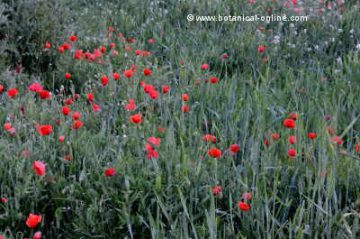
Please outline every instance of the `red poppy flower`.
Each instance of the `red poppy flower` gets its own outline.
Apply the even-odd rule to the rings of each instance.
[[[4,125],[4,129],[7,131],[11,129],[12,128],[12,124],[10,122],[6,122]]]
[[[101,53],[106,53],[106,49],[107,50],[105,46],[100,46],[99,51],[100,49]]]
[[[150,44],[153,44],[157,41],[155,39],[151,38],[150,39],[149,38],[147,42]]]
[[[106,86],[107,85],[109,81],[108,77],[104,75],[104,76],[101,77],[101,82],[102,86]]]
[[[221,157],[222,153],[221,150],[218,149],[214,147],[212,148],[207,151],[208,156],[212,157],[213,158],[217,158]]]
[[[145,76],[147,76],[151,75],[152,72],[151,71],[149,68],[145,68],[143,72]]]
[[[30,91],[34,92],[38,92],[43,90],[43,88],[39,83],[35,82],[35,83],[30,84],[27,89]]]
[[[64,104],[69,105],[73,104],[73,102],[72,98],[68,97],[70,98],[68,98],[64,100]]]
[[[33,169],[36,174],[40,176],[41,176],[45,175],[46,169],[46,167],[44,163],[40,161],[34,161],[33,164]]]
[[[219,81],[217,77],[211,77],[210,80],[211,83],[214,84],[218,83],[218,81]]]
[[[128,78],[131,78],[133,75],[134,74],[133,70],[125,70],[124,72],[124,76]]]
[[[42,218],[42,216],[40,215],[30,213],[26,221],[26,225],[30,228],[34,228],[41,222]]]
[[[64,75],[65,79],[69,80],[70,78],[71,80],[71,74],[69,73],[65,73],[65,77]]]
[[[72,119],[75,120],[79,120],[81,116],[81,114],[80,113],[76,111],[76,113],[75,111],[72,115]]]
[[[182,99],[185,103],[186,102],[190,99],[189,98],[188,94],[182,94]]]
[[[11,98],[15,98],[18,94],[18,90],[15,88],[10,88],[7,92],[8,97]]]
[[[242,194],[242,198],[247,201],[251,200],[252,196],[253,195],[249,192],[245,192]]]
[[[155,91],[157,90],[153,90],[149,92],[148,95],[149,97],[153,99],[157,99],[159,95],[159,92]]]
[[[148,138],[147,139],[147,143],[148,143],[157,147],[159,147],[160,142],[160,138],[156,137],[150,137]]]
[[[262,45],[259,45],[258,48],[258,53],[262,53],[266,50],[266,46]]]
[[[335,143],[339,145],[342,145],[343,144],[343,140],[338,136],[335,136],[331,138],[331,140],[334,144]]]
[[[109,168],[108,168],[104,170],[104,174],[106,177],[110,177],[115,176],[116,172],[115,168],[111,167]]]
[[[130,120],[131,123],[136,124],[140,124],[142,121],[142,115],[140,114],[133,114],[135,115],[131,115],[129,120]]]
[[[94,100],[94,96],[93,93],[88,93],[87,95],[86,93],[87,100],[91,102]]]
[[[288,156],[291,158],[296,156],[296,150],[294,148],[290,148],[288,151]]]
[[[4,205],[7,201],[7,198],[3,197],[1,197],[1,201]]]
[[[268,139],[266,137],[263,142],[264,144],[264,146],[269,147],[270,144]]]
[[[296,124],[296,122],[292,119],[288,118],[283,121],[283,125],[287,128],[295,128]]]
[[[4,86],[0,84],[0,95],[4,90]]]
[[[358,153],[359,151],[359,147],[360,149],[358,142],[355,146],[355,152]]]
[[[181,110],[184,114],[185,113],[189,112],[189,107],[186,105],[182,105]]]
[[[202,138],[203,141],[208,142],[216,143],[216,139],[217,141],[216,137],[210,134],[205,134]]]
[[[58,46],[58,51],[59,53],[63,53],[65,50],[64,46],[60,46],[59,48]]]
[[[46,90],[41,90],[37,92],[39,93],[38,94],[41,99],[47,99],[51,98],[51,92],[50,92]]]
[[[298,114],[296,113],[290,113],[288,117],[291,119],[295,120],[296,121],[298,117]]]
[[[238,151],[239,153],[240,147],[238,144],[233,144],[231,145],[230,146],[230,152],[234,154],[236,154]]]
[[[44,44],[44,48],[46,49],[50,49],[51,47],[51,43],[47,42]]]
[[[77,41],[77,36],[73,35],[72,34],[69,38],[70,41],[73,42]]]
[[[66,116],[67,115],[69,114],[71,110],[70,109],[68,106],[63,106],[61,110],[62,114]]]
[[[73,121],[72,125],[72,129],[76,130],[81,128],[83,125],[83,124],[80,120],[76,120],[74,121]]]
[[[250,204],[249,204],[245,202],[239,201],[238,204],[238,208],[242,211],[249,211],[251,207]]]
[[[290,145],[291,143],[291,145],[295,144],[297,140],[296,141],[296,136],[292,135],[288,137],[288,141]]]
[[[125,105],[125,110],[130,111],[132,111],[136,109],[136,106],[133,99],[129,99],[128,104]]]
[[[209,65],[205,63],[201,65],[201,69],[204,70],[208,70],[209,69]]]
[[[165,85],[163,85],[162,88],[162,92],[163,94],[167,94],[169,92],[170,88],[169,86]]]
[[[116,44],[112,42],[112,43],[109,44],[109,46],[111,49],[115,48]]]
[[[38,231],[34,233],[33,239],[41,239],[42,235],[41,231]]]
[[[62,135],[58,137],[58,141],[61,143],[64,142],[65,138],[66,137]]]
[[[37,125],[37,127],[36,128],[38,133],[42,136],[46,136],[51,134],[53,129],[51,125]]]
[[[218,185],[217,185],[213,187],[212,190],[212,194],[215,196],[219,195],[222,191],[222,187]]]
[[[316,138],[317,136],[315,132],[311,132],[309,133],[308,134],[308,138],[312,140]]]
[[[274,141],[279,139],[280,137],[281,136],[277,133],[273,133],[272,132],[271,137]]]
[[[93,112],[98,112],[102,109],[101,108],[98,104],[94,103],[91,104],[91,105]]]
[[[113,79],[116,81],[120,79],[120,74],[116,72],[115,71],[112,75]]]

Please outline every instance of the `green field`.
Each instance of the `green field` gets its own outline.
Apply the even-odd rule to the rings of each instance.
[[[194,238],[360,238],[360,3],[356,0],[345,1],[207,0],[103,0],[1,0],[0,12],[0,239],[81,238]],[[259,16],[259,20],[239,21],[241,16]],[[274,20],[276,16],[286,16],[287,20]],[[260,19],[267,16],[271,22]]]

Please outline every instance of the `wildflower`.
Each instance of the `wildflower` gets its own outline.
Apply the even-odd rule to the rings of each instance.
[[[86,97],[89,102],[92,102],[94,100],[94,96],[93,93],[90,93],[86,94]]]
[[[76,113],[75,111],[72,115],[72,119],[75,120],[79,120],[81,116],[81,114],[80,113],[76,111]]]
[[[262,45],[259,45],[257,51],[258,49],[258,53],[262,53],[266,50],[266,46]]]
[[[296,150],[294,148],[290,148],[289,150],[288,148],[288,156],[291,158],[296,156]]]
[[[83,125],[82,121],[78,120],[74,120],[76,121],[73,121],[72,125],[72,129],[75,130],[80,129]]]
[[[203,141],[208,142],[216,143],[216,137],[210,134],[205,134],[202,138]]]
[[[213,158],[217,158],[221,157],[222,153],[221,150],[218,149],[214,147],[212,148],[211,149],[207,151],[208,156],[212,157]]]
[[[133,114],[135,115],[131,115],[130,118],[130,122],[134,124],[140,124],[142,121],[142,115],[140,114]]]
[[[295,128],[296,124],[296,122],[292,119],[288,118],[283,121],[283,125],[287,128]]]
[[[189,98],[188,94],[182,94],[182,99],[185,103],[186,102],[190,99]]]
[[[70,109],[68,106],[63,106],[61,109],[62,114],[66,116],[67,115],[69,114],[71,110]]]
[[[297,140],[296,141],[296,136],[292,135],[288,137],[288,141],[290,145],[291,143],[291,145],[295,144]]]
[[[205,63],[201,65],[201,69],[204,70],[208,70],[209,69],[209,65]]]
[[[67,74],[66,72],[64,77],[66,77],[64,78],[68,80],[71,79],[71,74],[67,72]]]
[[[54,128],[50,125],[37,125],[36,128],[38,133],[42,136],[46,136],[51,134],[53,129]]]
[[[234,154],[236,154],[238,151],[239,153],[240,147],[238,144],[233,144],[231,145],[230,146],[230,152]]]
[[[116,172],[115,168],[111,167],[109,168],[108,168],[104,170],[104,174],[106,177],[110,177],[115,176]]]
[[[217,185],[213,187],[212,190],[212,194],[215,196],[219,195],[222,191],[222,187],[218,185]]]
[[[50,92],[46,90],[41,90],[37,92],[39,93],[38,94],[41,99],[47,99],[51,98],[51,92]]]
[[[109,80],[108,77],[104,75],[104,76],[101,77],[101,82],[102,86],[106,86],[107,85]]]
[[[169,86],[165,85],[163,85],[162,88],[162,92],[163,94],[167,94],[168,93],[170,89]]]
[[[30,91],[34,92],[38,92],[43,90],[42,86],[38,83],[36,82],[31,84],[30,84],[27,89]]]
[[[145,68],[143,73],[144,73],[145,76],[150,76],[152,72],[151,71],[149,68]]]
[[[26,221],[26,225],[30,228],[34,228],[41,222],[42,218],[42,216],[40,215],[30,213]]]
[[[47,42],[44,44],[44,49],[50,49],[51,47],[51,43]]]
[[[150,137],[148,138],[147,139],[147,143],[148,143],[157,147],[159,147],[160,142],[160,138],[156,137]]]
[[[249,206],[251,205],[245,202],[239,201],[238,204],[238,208],[242,211],[249,211],[251,207]]]
[[[136,105],[135,104],[134,99],[129,99],[128,102],[129,103],[125,105],[125,110],[130,111],[132,111],[136,109]]]
[[[242,198],[247,201],[248,201],[252,198],[252,194],[249,192],[245,192],[242,194]]]
[[[112,75],[113,79],[116,81],[120,79],[120,74],[116,72],[115,71]]]
[[[34,233],[33,239],[41,239],[42,234],[41,231],[38,231]]]
[[[69,38],[70,41],[73,42],[77,41],[77,36],[73,35],[72,34]]]
[[[10,88],[7,92],[8,97],[13,99],[14,98],[18,95],[18,90],[15,88]]]
[[[214,84],[218,83],[218,78],[216,77],[211,77],[210,80],[211,83]]]
[[[132,77],[134,73],[133,70],[125,70],[124,72],[124,76],[127,78],[131,78]]]
[[[98,104],[94,103],[91,104],[91,105],[93,112],[98,112],[102,109],[101,108]]]
[[[312,140],[316,138],[317,136],[315,132],[311,132],[309,133],[308,134],[308,138]]]
[[[274,141],[279,139],[280,137],[281,136],[277,133],[273,133],[272,132],[271,137]]]
[[[183,113],[187,113],[189,111],[189,107],[186,105],[182,105],[181,110]]]
[[[61,143],[64,142],[65,138],[66,137],[62,135],[58,137],[58,141]]]
[[[33,169],[36,174],[40,176],[41,176],[45,175],[46,169],[46,167],[44,163],[40,161],[34,161],[33,164]]]

